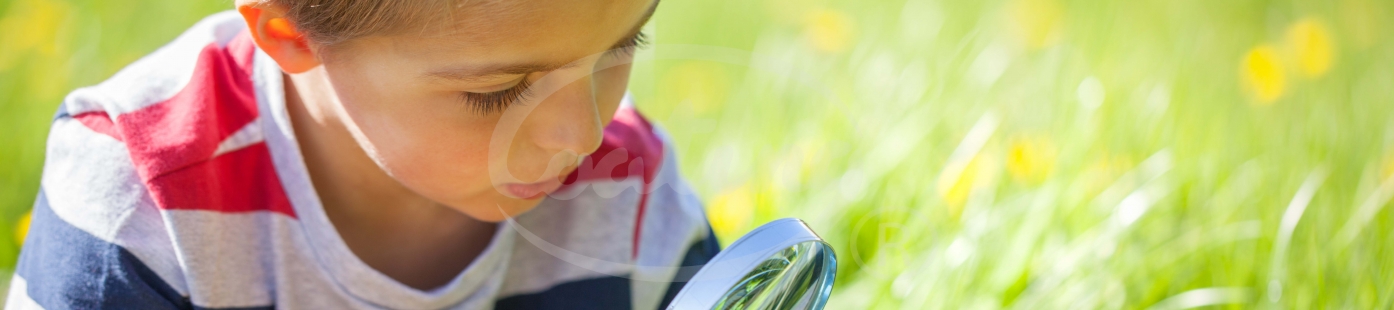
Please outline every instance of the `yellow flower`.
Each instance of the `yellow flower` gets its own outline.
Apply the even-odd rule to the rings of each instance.
[[[1284,69],[1278,51],[1270,45],[1261,45],[1249,51],[1243,59],[1241,67],[1241,72],[1246,90],[1250,91],[1260,104],[1268,104],[1280,98],[1284,93],[1286,85]]]
[[[711,202],[708,208],[709,216],[709,221],[715,234],[717,235],[719,240],[735,240],[729,238],[736,236],[749,226],[754,210],[754,199],[749,184],[725,191],[716,196]]]
[[[1029,48],[1042,48],[1050,45],[1058,40],[1060,24],[1065,11],[1056,0],[1014,0],[1009,4],[1008,15],[1013,31]]]
[[[14,237],[17,245],[21,245],[23,244],[29,230],[32,218],[32,211],[31,211],[24,214],[16,223],[14,229]]]
[[[1296,59],[1298,71],[1304,76],[1311,78],[1319,77],[1328,72],[1332,68],[1335,49],[1328,27],[1321,21],[1315,18],[1306,18],[1296,23],[1289,28],[1287,34],[1290,46]]]
[[[826,52],[841,52],[848,48],[853,38],[853,20],[842,12],[830,9],[818,9],[810,12],[805,19],[807,40],[816,48]]]
[[[1006,161],[1007,170],[1014,179],[1020,182],[1035,184],[1044,180],[1054,168],[1056,157],[1056,148],[1046,136],[1031,136],[1029,137],[1019,137],[1011,141]]]

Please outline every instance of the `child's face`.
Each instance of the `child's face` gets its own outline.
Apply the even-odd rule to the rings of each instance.
[[[323,64],[324,70],[338,98],[350,132],[379,167],[412,191],[481,220],[500,221],[504,214],[516,215],[532,208],[577,166],[579,159],[595,150],[626,89],[630,68],[630,55],[612,49],[629,44],[656,4],[654,0],[519,0],[511,1],[468,1],[453,17],[456,22],[449,26],[423,28],[423,35],[376,36],[356,39],[337,46]],[[519,98],[514,96],[526,86],[527,94]]]

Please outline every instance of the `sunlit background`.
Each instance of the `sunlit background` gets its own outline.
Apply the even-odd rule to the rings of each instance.
[[[834,245],[841,260],[830,309],[1013,308],[1185,308],[1203,306],[1381,309],[1394,308],[1394,211],[1386,210],[1394,193],[1394,44],[1394,2],[1373,0],[1254,1],[916,0],[665,0],[647,30],[657,44],[640,53],[631,89],[641,111],[665,128],[677,143],[683,173],[706,201],[710,222],[724,243],[760,224],[781,217],[801,217]],[[63,95],[77,87],[94,84],[170,40],[206,14],[231,8],[231,0],[0,0],[0,223],[0,263],[0,269],[13,269],[39,182],[49,122]]]

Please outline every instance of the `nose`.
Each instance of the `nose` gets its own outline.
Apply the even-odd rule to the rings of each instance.
[[[600,117],[594,94],[591,78],[588,74],[564,86],[542,100],[529,116],[531,125],[532,138],[537,146],[550,154],[562,154],[573,156],[572,161],[595,151],[599,146],[603,137],[603,123]]]

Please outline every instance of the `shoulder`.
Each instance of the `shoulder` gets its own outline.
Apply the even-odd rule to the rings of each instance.
[[[55,125],[71,118],[90,131],[114,139],[126,148],[143,176],[150,177],[165,174],[219,152],[219,144],[256,120],[256,100],[250,74],[255,47],[246,37],[239,40],[245,28],[235,18],[235,14],[221,13],[206,18],[165,46],[127,66],[102,83],[76,90],[66,97],[55,117]],[[70,138],[65,135],[52,135],[50,140]]]
[[[242,35],[246,29],[235,13],[219,13],[204,19],[164,47],[128,66],[101,84],[76,90],[66,98],[53,119],[47,144],[40,192],[34,208],[34,221],[20,258],[16,279],[27,284],[26,295],[11,291],[11,296],[27,297],[45,306],[81,305],[82,296],[125,296],[113,291],[150,293],[139,298],[179,301],[179,296],[188,296],[184,266],[178,257],[173,229],[183,217],[181,210],[236,212],[262,209],[294,216],[278,181],[259,128],[257,94],[251,71],[256,47]],[[97,283],[91,279],[105,279],[112,283]],[[88,301],[121,300],[115,297]]]
[[[289,215],[293,214],[283,195],[272,195],[280,190],[262,134],[253,64],[257,50],[236,12],[225,12],[206,17],[172,42],[130,65],[100,84],[76,90],[67,97],[57,113],[49,140],[48,161],[60,165],[86,165],[90,168],[109,170],[116,165],[102,165],[82,156],[63,156],[75,152],[86,152],[97,147],[126,155],[121,160],[133,169],[136,177],[161,209],[181,209],[190,208],[241,211],[264,208],[252,205],[263,205]],[[272,200],[242,201],[253,197],[272,197]],[[231,192],[238,195],[216,195]]]

